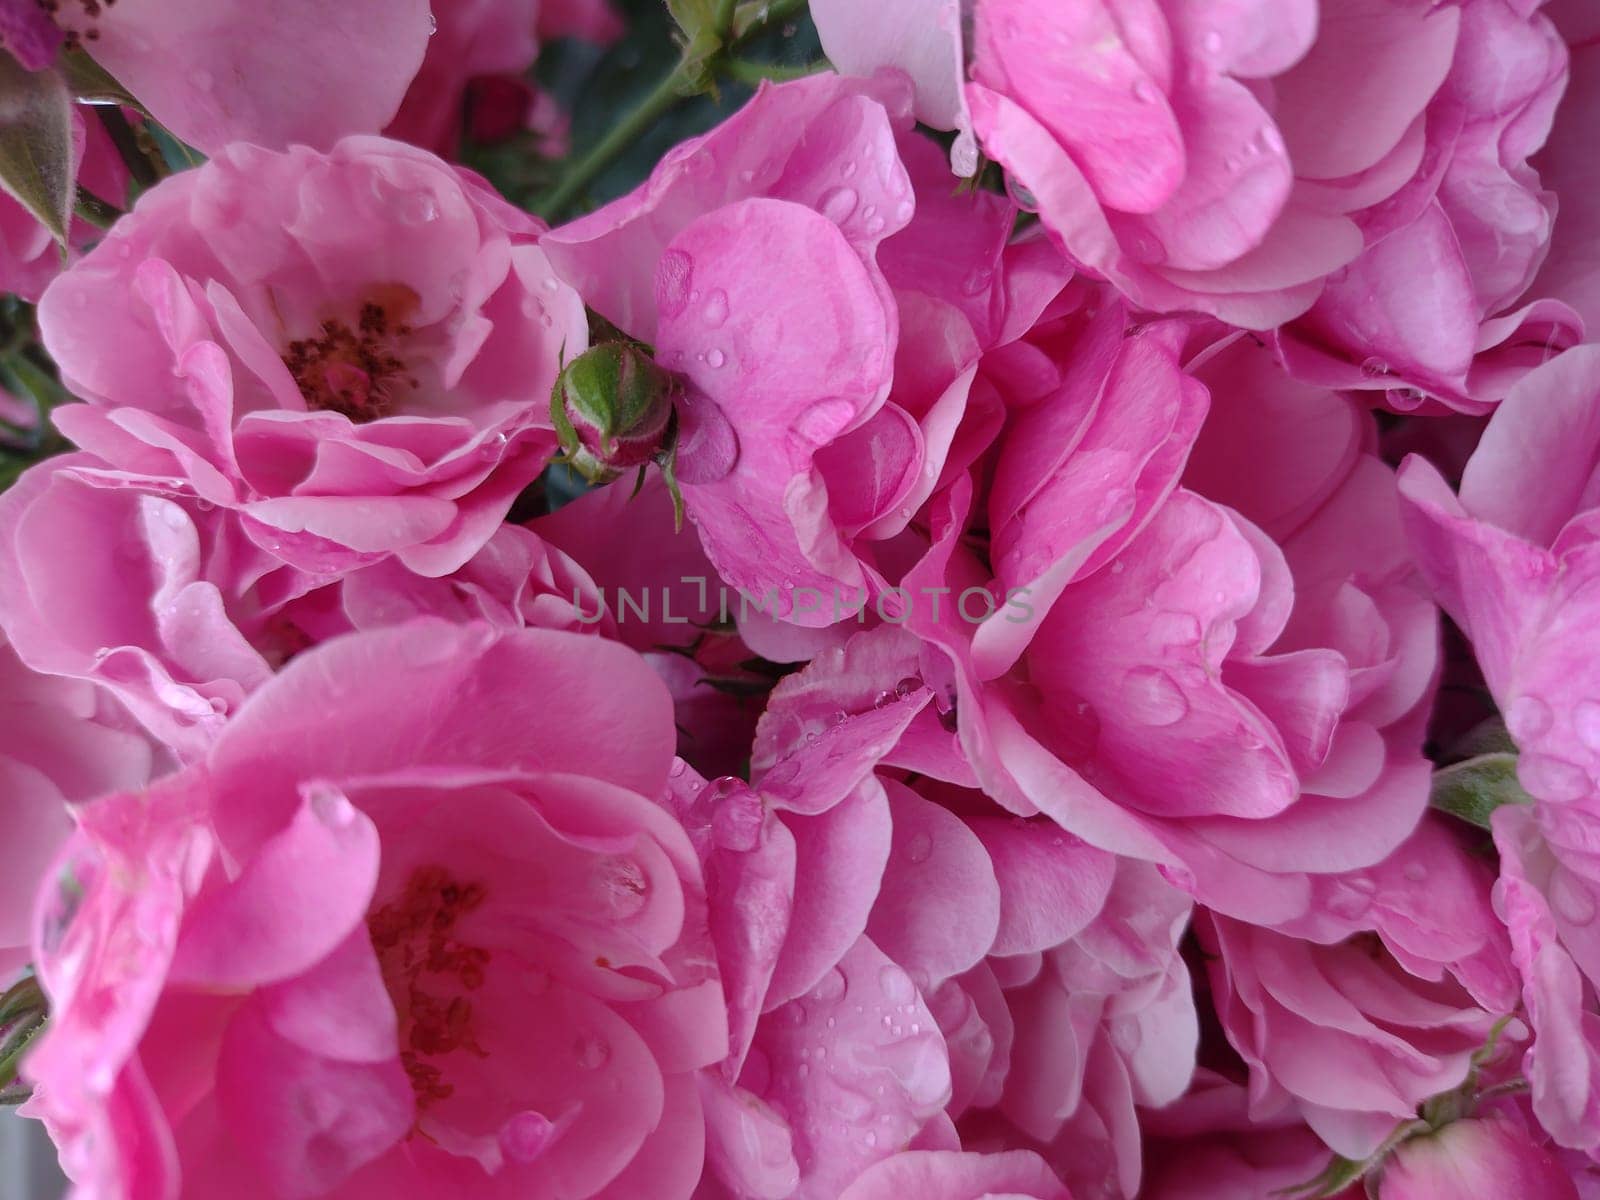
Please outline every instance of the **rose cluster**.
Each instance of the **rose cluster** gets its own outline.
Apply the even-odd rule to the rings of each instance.
[[[79,1200],[1267,1200],[1587,1200],[1600,1194],[1600,6],[1581,0],[810,0],[823,59],[807,70],[750,56],[808,11],[793,0],[671,0],[683,63],[627,124],[573,159],[558,104],[530,80],[544,42],[622,38],[629,23],[598,0],[0,0],[0,385],[0,423],[48,447],[0,495],[0,997],[0,1096],[44,1124]],[[768,76],[731,114],[667,151],[633,190],[568,220],[601,158],[687,92]],[[556,165],[546,216],[458,159],[489,142]]]

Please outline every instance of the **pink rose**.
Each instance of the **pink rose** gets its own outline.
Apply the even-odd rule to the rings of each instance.
[[[432,28],[428,0],[343,0],[335,6],[316,0],[62,0],[49,6],[56,24],[90,51],[97,62],[132,92],[158,122],[182,140],[211,155],[233,142],[246,141],[278,149],[301,143],[328,149],[343,135],[378,132],[393,115],[422,58]],[[30,0],[6,0],[5,9],[28,5]]]
[[[225,728],[205,761],[148,791],[110,797],[87,809],[66,860],[77,898],[46,891],[36,955],[56,1016],[28,1066],[36,1101],[82,1194],[244,1194],[265,1197],[400,1195],[689,1198],[702,1171],[697,1070],[726,1053],[727,1035],[699,868],[687,834],[657,802],[667,782],[673,734],[667,694],[633,652],[593,638],[423,622],[341,639],[303,655],[257,693]]]
[[[507,630],[526,626],[614,633],[586,571],[526,529],[502,525],[462,568],[440,579],[414,575],[390,558],[341,577],[310,573],[287,566],[250,540],[236,511],[130,484],[87,454],[54,457],[28,471],[0,499],[0,619],[22,658],[35,670],[94,682],[119,699],[149,732],[185,762],[202,756],[232,713],[283,664],[307,647],[350,630],[384,627],[428,615],[464,624],[482,620]]]
[[[1538,5],[1497,0],[1463,0],[1450,68],[1426,110],[1420,132],[1408,134],[1422,154],[1415,177],[1385,202],[1356,216],[1366,243],[1360,258],[1333,276],[1312,310],[1282,330],[1279,345],[1292,373],[1325,385],[1357,389],[1386,389],[1392,406],[1410,410],[1429,397],[1450,408],[1482,412],[1499,400],[1518,375],[1583,337],[1581,315],[1532,283],[1552,248],[1552,230],[1585,218],[1586,188],[1560,190],[1560,172],[1545,180],[1528,160],[1543,146],[1568,79],[1566,46]],[[1324,108],[1346,130],[1353,116],[1329,94]]]
[[[1166,865],[1201,901],[1245,919],[1272,923],[1306,911],[1312,874],[1341,872],[1378,862],[1411,832],[1427,801],[1428,765],[1419,750],[1437,662],[1435,614],[1408,558],[1390,471],[1358,449],[1364,419],[1344,401],[1323,393],[1325,435],[1299,442],[1306,405],[1272,400],[1285,381],[1268,356],[1248,342],[1222,348],[1197,372],[1227,404],[1212,416],[1190,472],[1192,486],[1238,506],[1238,512],[1176,485],[1205,401],[1180,365],[1184,330],[1160,323],[1126,336],[1118,310],[1080,324],[1076,364],[1054,399],[1025,410],[1002,440],[987,500],[990,566],[963,539],[972,493],[961,481],[933,506],[931,548],[903,582],[915,591],[989,589],[996,614],[979,623],[922,603],[907,627],[947,652],[955,669],[945,704],[956,708],[964,752],[986,793],[1020,816],[1043,813],[1096,847]],[[1251,472],[1228,469],[1224,456],[1250,446]],[[1001,587],[1025,587],[1021,608],[999,607]]]
[[[947,896],[905,927],[872,916],[886,877],[895,823],[909,834],[911,817],[899,808],[899,785],[878,780],[873,770],[930,701],[920,684],[883,688],[884,671],[903,677],[915,643],[886,629],[820,656],[813,670],[780,682],[756,732],[756,787],[731,778],[705,783],[686,768],[673,778],[674,804],[702,854],[711,902],[713,936],[724,971],[732,1039],[719,1071],[703,1083],[708,1105],[708,1158],[720,1196],[833,1200],[863,1169],[904,1147],[936,1135],[951,1091],[951,1066],[937,1021],[911,975],[905,947],[927,938],[971,964],[981,956],[996,914],[993,880],[974,900],[975,915],[944,940],[936,930],[972,877],[964,872]]]
[[[1199,1030],[1192,981],[1178,947],[1189,925],[1192,902],[1147,864],[1106,855],[1059,833],[1048,822],[988,817],[969,822],[988,854],[1001,891],[1001,929],[986,964],[932,991],[932,1004],[950,1045],[957,1079],[977,1074],[982,1083],[950,1106],[965,1144],[979,1148],[1022,1145],[1037,1148],[1080,1200],[1110,1200],[1142,1194],[1140,1108],[1160,1109],[1185,1093],[1195,1067]]]
[[[792,1150],[804,1195],[833,1195],[824,1185],[880,1161],[895,1148],[888,1131],[930,1150],[964,1143],[970,1148],[1034,1146],[1081,1196],[1132,1195],[1138,1186],[1139,1137],[1134,1104],[1161,1104],[1181,1094],[1192,1070],[1196,1027],[1188,973],[1176,951],[1192,903],[1146,864],[1117,860],[1065,834],[1050,821],[1010,818],[969,786],[973,778],[935,712],[915,640],[892,628],[880,628],[827,651],[776,687],[758,732],[753,764],[756,791],[727,780],[703,793],[691,829],[708,824],[714,849],[707,864],[714,910],[725,909],[732,944],[766,949],[741,961],[767,964],[745,992],[730,985],[735,1030],[750,1026],[750,1008],[761,1005],[750,1059],[735,1054],[738,1088],[774,1110],[768,1125]],[[865,1090],[823,1053],[775,1058],[766,1047],[830,1039],[841,970],[846,998],[859,995],[850,964],[864,935],[887,961],[882,980],[901,1005],[885,1026],[895,1037],[855,1056],[858,1071],[886,1065],[897,1085]],[[925,1097],[903,1070],[925,1058],[948,1063],[943,1114],[915,1104]],[[838,1127],[817,1111],[819,1070],[849,1094],[838,1102],[862,1109],[856,1126]],[[732,1142],[725,1179],[752,1179],[748,1136],[714,1129],[713,1143]],[[719,897],[719,878],[762,889]],[[862,1142],[850,1133],[861,1125],[886,1131]],[[942,1037],[942,1055],[926,1042],[935,1026]]]
[[[424,152],[383,140],[356,138],[323,155],[301,147],[281,155],[241,144],[155,188],[92,252],[54,283],[39,309],[44,340],[70,388],[90,402],[59,409],[56,422],[69,437],[131,478],[239,512],[251,538],[281,559],[313,572],[343,571],[394,554],[418,574],[447,575],[481,547],[554,448],[547,403],[561,353],[582,350],[587,330],[580,301],[554,277],[534,241],[538,224],[495,198],[485,186]]]
[[[1548,256],[1532,291],[1537,295],[1550,295],[1567,303],[1581,315],[1590,341],[1600,327],[1600,209],[1600,178],[1590,146],[1591,134],[1600,109],[1600,14],[1584,0],[1551,0],[1546,9],[1569,44],[1571,77],[1545,147],[1533,162],[1542,180],[1558,197],[1560,209]]]
[[[0,878],[0,990],[29,959],[33,897],[73,827],[69,807],[103,794],[145,785],[158,761],[149,742],[132,731],[115,703],[85,684],[35,674],[22,664],[11,647],[0,642],[0,779],[4,779],[4,855]]]
[[[898,314],[876,258],[879,244],[907,224],[915,210],[911,183],[895,149],[895,130],[909,124],[906,96],[889,81],[868,84],[825,75],[759,91],[753,102],[708,134],[674,148],[638,190],[547,235],[542,243],[559,271],[582,292],[587,303],[630,335],[655,345],[660,364],[685,376],[678,460],[684,503],[724,581],[763,600],[772,615],[806,626],[828,625],[859,610],[877,575],[854,546],[856,534],[890,513],[919,466],[918,438],[903,419],[874,420],[887,399],[894,363]]]
[[[1600,395],[1600,348],[1584,345],[1523,376],[1496,412],[1462,477],[1458,498],[1430,464],[1414,456],[1403,464],[1400,477],[1408,527],[1417,558],[1443,605],[1471,639],[1483,676],[1520,751],[1517,777],[1536,802],[1531,809],[1509,804],[1494,812],[1493,825],[1502,865],[1501,907],[1510,932],[1535,1038],[1526,1063],[1537,1118],[1562,1146],[1592,1150],[1600,1139],[1600,1019],[1591,989],[1600,978],[1600,864],[1595,855],[1600,751],[1591,727],[1600,707],[1600,680],[1584,632],[1593,624],[1596,601],[1596,447],[1600,445],[1595,398]]]
[[[1287,1109],[1298,1113],[1337,1154],[1359,1161],[1371,1155],[1397,1125],[1412,1117],[1422,1102],[1465,1082],[1474,1054],[1485,1045],[1503,1013],[1484,1010],[1454,976],[1434,969],[1415,975],[1368,933],[1326,947],[1216,916],[1196,922],[1201,942],[1210,958],[1209,970],[1217,1013],[1231,1042],[1250,1067],[1251,1116],[1266,1119]]]
[[[1502,1200],[1508,1196],[1526,1200],[1578,1200],[1580,1195],[1570,1175],[1526,1131],[1500,1118],[1454,1121],[1435,1134],[1406,1140],[1383,1167],[1376,1193],[1378,1200]]]
[[[977,1200],[1004,1195],[1015,1200],[1071,1200],[1071,1196],[1039,1158],[1023,1150],[986,1155],[962,1154],[950,1151],[914,1151],[901,1154],[867,1169],[842,1194],[839,1200],[902,1200],[913,1195],[921,1200]]]
[[[840,69],[862,75],[890,65],[912,77],[920,120],[958,131],[956,170],[969,175],[978,163],[970,129],[1073,260],[1111,282],[1141,308],[1202,311],[1249,328],[1270,329],[1317,306],[1288,343],[1297,368],[1339,386],[1423,389],[1455,405],[1497,400],[1505,369],[1529,365],[1536,344],[1577,339],[1575,316],[1561,303],[1518,307],[1548,248],[1554,207],[1527,159],[1542,145],[1565,80],[1566,48],[1536,4],[1458,0],[1426,10],[1399,0],[1370,0],[1340,8],[1306,0],[1199,8],[1171,0],[1116,4],[1095,0],[1040,5],[1032,0],[900,0],[868,9],[831,0],[815,5],[823,45]],[[963,15],[970,24],[970,62],[963,63]],[[1418,262],[1430,299],[1417,304]]]

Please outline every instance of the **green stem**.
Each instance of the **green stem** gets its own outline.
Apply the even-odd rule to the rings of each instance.
[[[782,82],[800,79],[830,69],[830,65],[826,59],[820,59],[812,63],[795,65],[758,62],[730,57],[720,65],[721,73],[728,79],[754,87],[765,81]]]
[[[151,187],[165,174],[164,163],[158,168],[142,144],[138,135],[120,108],[108,105],[95,106],[95,113],[103,125],[134,181],[141,190]]]
[[[598,142],[563,171],[562,179],[535,204],[541,215],[552,221],[559,218],[605,168],[664,114],[684,98],[684,87],[689,73],[681,62],[675,70],[665,78],[625,117]]]
[[[746,40],[772,26],[782,24],[798,18],[808,10],[808,0],[746,0],[739,8],[733,24],[733,45],[737,47]]]
[[[121,210],[96,195],[80,183],[75,206],[75,213],[81,218],[100,230],[109,229],[122,214]]]
[[[1531,1090],[1531,1085],[1528,1080],[1519,1077],[1493,1086],[1480,1093],[1476,1098],[1478,1104],[1507,1096],[1525,1094]]]
[[[691,62],[689,55],[596,144],[565,168],[561,180],[534,203],[535,209],[548,220],[557,221],[607,167],[665,113],[702,86],[705,61]],[[770,27],[796,19],[807,11],[807,0],[719,0],[714,16],[716,31],[723,43],[713,60],[713,71],[723,71],[728,78],[744,81],[797,78],[826,67],[825,61],[802,69],[779,67],[763,68],[757,76],[754,65],[727,58],[729,52]]]

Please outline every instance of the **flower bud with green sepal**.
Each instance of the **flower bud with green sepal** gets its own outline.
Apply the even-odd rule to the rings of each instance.
[[[679,387],[672,375],[655,365],[641,346],[625,342],[603,342],[566,364],[553,387],[551,414],[561,445],[573,469],[593,483],[608,483],[625,470],[644,465],[670,452],[674,422],[674,399]]]

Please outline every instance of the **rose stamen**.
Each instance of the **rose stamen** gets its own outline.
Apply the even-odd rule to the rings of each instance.
[[[441,1068],[430,1060],[463,1050],[486,1057],[473,1031],[474,1005],[468,994],[482,987],[491,952],[462,942],[455,936],[457,923],[481,905],[487,893],[480,883],[461,884],[440,866],[418,867],[399,897],[369,914],[367,924],[385,982],[400,1019],[401,1059],[421,1109],[454,1093]]]
[[[361,305],[355,329],[337,317],[322,321],[319,336],[291,341],[283,359],[310,410],[339,412],[357,424],[388,416],[393,409],[395,385],[418,386],[396,346],[413,333],[405,318],[416,309],[418,295],[402,285],[391,285]]]

